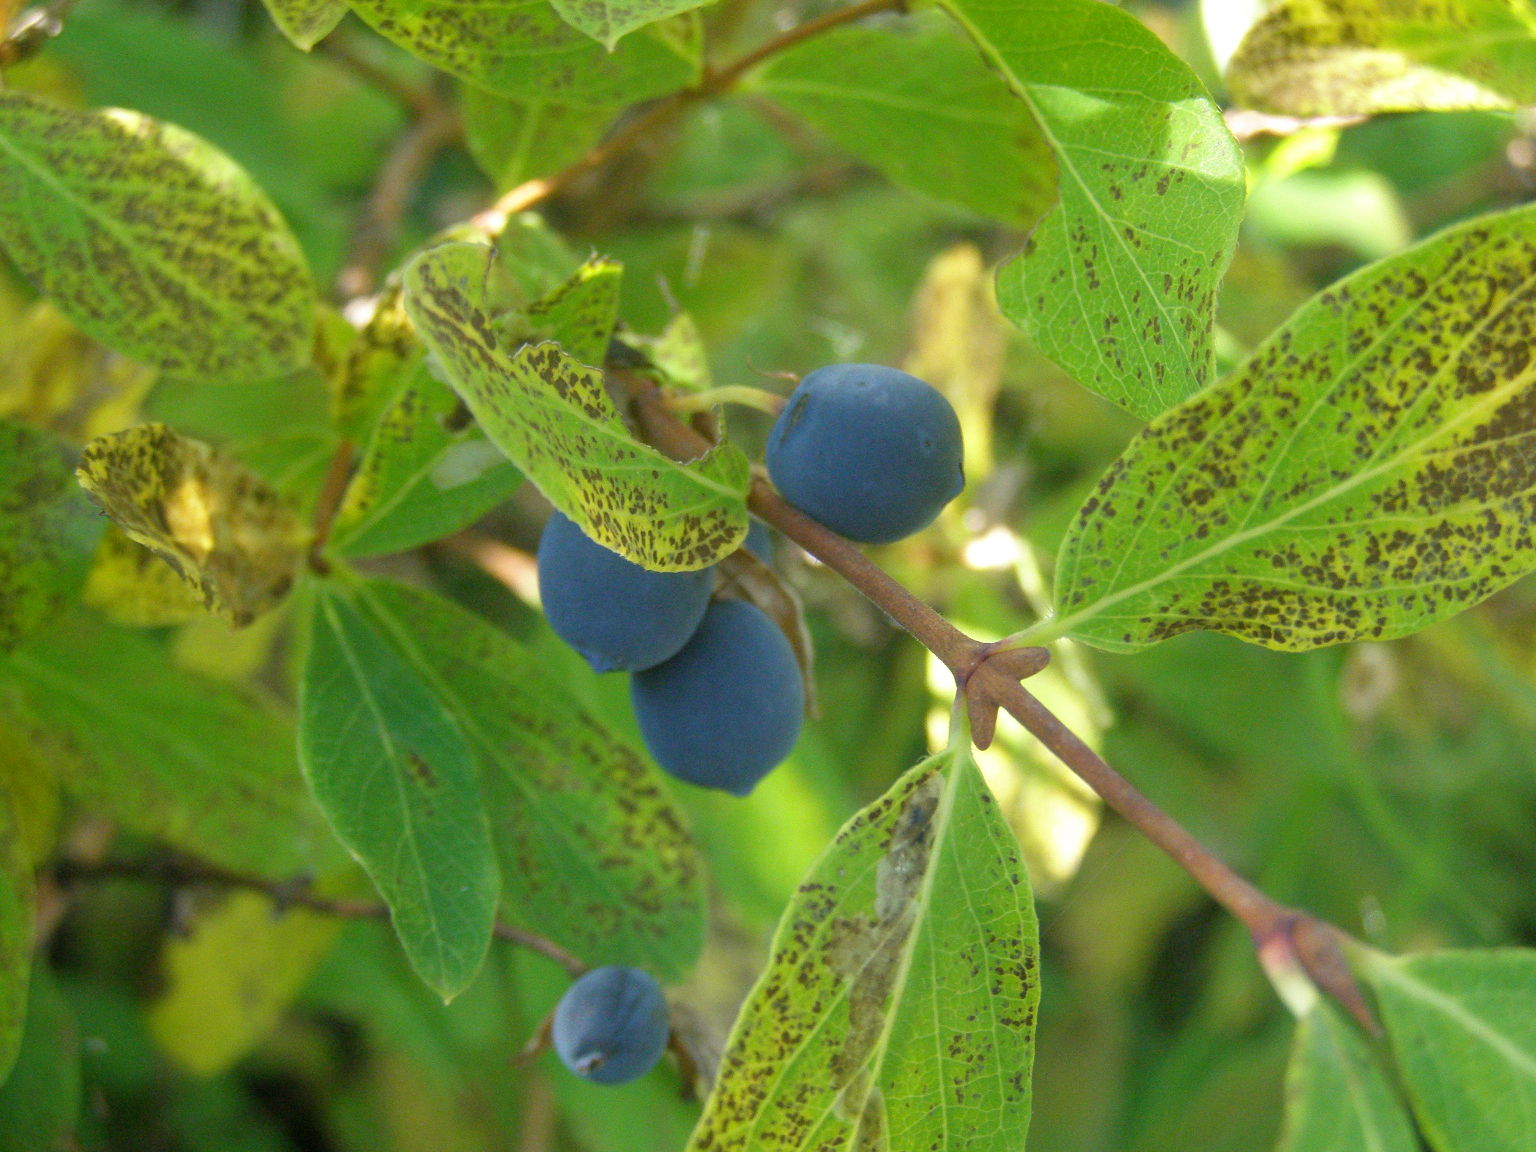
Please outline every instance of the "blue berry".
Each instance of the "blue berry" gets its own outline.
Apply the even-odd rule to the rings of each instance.
[[[622,1084],[642,1076],[656,1064],[666,1047],[670,1031],[668,1011],[660,986],[646,971],[631,967],[610,966],[592,969],[573,982],[556,1007],[552,1027],[553,1046],[562,1062],[575,1074],[600,1084]]]
[[[701,786],[721,789],[742,796],[789,754],[798,735],[803,715],[803,681],[793,650],[781,630],[755,605],[732,599],[712,604],[694,636],[674,657],[631,678],[631,696],[643,738],[657,764],[676,777]]]
[[[874,364],[829,365],[808,374],[792,393],[772,429],[766,449],[766,466],[773,482],[787,502],[848,539],[869,543],[890,543],[927,526],[964,486],[961,429],[952,407],[934,387],[909,374]]]
[[[539,543],[537,559],[541,600],[551,628],[598,672],[642,669],[658,664],[675,654],[688,640],[703,617],[713,586],[713,569],[677,573],[649,571],[590,539],[573,521],[557,511],[548,520]]]

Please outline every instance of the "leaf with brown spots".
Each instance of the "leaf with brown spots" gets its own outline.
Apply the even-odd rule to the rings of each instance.
[[[1152,422],[1113,465],[1071,525],[1059,556],[1057,614],[1023,634],[1036,642],[1065,635],[1111,650],[1130,651],[1196,628],[1219,631],[1272,648],[1291,650],[1407,635],[1476,603],[1536,567],[1536,374],[1531,335],[1536,328],[1536,208],[1528,207],[1466,223],[1353,275],[1310,300],[1229,379]]]
[[[698,460],[678,463],[633,437],[605,389],[602,371],[582,364],[554,343],[514,346],[484,301],[490,248],[468,244],[447,244],[423,252],[405,270],[406,306],[421,336],[484,431],[557,508],[579,524],[594,539],[631,560],[657,570],[693,570],[710,565],[739,547],[747,531],[745,494],[750,478],[747,458],[733,445],[720,444]]]
[[[350,6],[364,21],[417,57],[453,75],[505,96],[583,106],[628,103],[665,94],[694,83],[699,75],[699,39],[696,17],[685,17],[648,27],[610,50],[564,21],[547,0],[349,0]]]
[[[100,615],[77,608],[0,661],[0,728],[18,737],[53,767],[77,808],[225,867],[273,878],[292,878],[336,863],[340,852],[304,789],[294,757],[293,722],[242,691],[174,667],[162,643],[107,623]]]
[[[589,964],[640,964],[664,980],[683,976],[696,959],[703,939],[706,910],[702,862],[656,770],[576,705],[533,656],[501,631],[435,595],[379,580],[364,587],[375,614],[394,620],[397,641],[459,724],[480,765],[480,778],[502,874],[504,916],[564,945]]]
[[[128,536],[156,552],[199,594],[204,606],[239,627],[281,602],[292,588],[308,532],[292,508],[259,478],[234,459],[201,442],[185,438],[163,424],[146,424],[91,441],[84,449],[77,472],[79,482]]]
[[[1034,1027],[1039,994],[1037,931],[1030,887],[1015,841],[967,751],[942,754],[921,764],[847,824],[801,884],[780,922],[766,970],[737,1018],[715,1085],[687,1152],[876,1152],[990,1152],[1023,1146],[1030,1113]]]
[[[713,0],[552,0],[553,7],[565,21],[612,51],[620,38],[647,25],[702,7]]]
[[[490,942],[500,889],[486,810],[477,784],[475,759],[458,722],[435,693],[409,646],[403,646],[398,621],[372,613],[359,587],[317,589],[309,622],[310,644],[300,688],[299,755],[313,795],[343,843],[366,870],[390,911],[392,924],[414,969],[446,1002],[463,990],[479,971]]]
[[[84,331],[119,351],[178,375],[204,377],[214,384],[261,379],[301,367],[309,359],[315,324],[315,291],[297,242],[268,199],[237,164],[202,139],[181,129],[124,109],[81,111],[58,107],[22,93],[0,91],[0,244],[22,272]]]
[[[998,282],[999,305],[1043,350],[1082,384],[1143,418],[1151,418],[1210,384],[1214,371],[1212,332],[1216,291],[1234,247],[1242,214],[1245,179],[1241,155],[1218,110],[1195,75],[1131,14],[1097,0],[943,0],[943,6],[972,34],[986,58],[1031,109],[1056,157],[1061,201],[1035,229],[1022,255],[1001,269]]]
[[[1227,67],[1227,80],[1236,100],[1263,111],[1303,117],[1368,114],[1419,110],[1508,109],[1536,102],[1536,12],[1528,0],[1363,0],[1284,0],[1265,13],[1247,33]]]
[[[331,32],[348,12],[347,4],[342,0],[262,0],[274,23],[295,46],[307,51]]]
[[[9,651],[79,594],[83,586],[104,524],[72,480],[73,450],[48,432],[0,420],[0,652]]]
[[[939,23],[918,29],[846,27],[808,40],[771,60],[752,87],[809,122],[840,146],[884,172],[893,181],[1019,227],[1030,227],[1053,203],[1057,196],[1055,159],[1028,105],[1016,97],[953,28]]]

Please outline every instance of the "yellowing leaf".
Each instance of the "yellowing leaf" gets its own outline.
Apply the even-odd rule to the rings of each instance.
[[[299,48],[307,51],[331,32],[349,11],[344,0],[263,0],[273,21],[288,39]]]
[[[1477,602],[1536,567],[1536,377],[1530,334],[1536,325],[1536,207],[1474,219],[1345,279],[1307,303],[1231,377],[1152,422],[1110,469],[1069,530],[1058,561],[1056,616],[1025,634],[1034,639],[1070,635],[1111,650],[1132,650],[1193,629],[1216,630],[1273,648],[1297,650],[1361,639],[1386,639],[1409,634]]]
[[[193,134],[133,112],[116,109],[84,112],[55,106],[18,92],[0,92],[0,244],[22,272],[83,330],[121,352],[180,375],[198,375],[214,381],[258,379],[300,367],[308,358],[314,330],[314,292],[299,245],[269,201],[232,160]]]
[[[1039,995],[1036,923],[1028,883],[1015,843],[968,754],[945,753],[921,764],[847,824],[801,884],[778,928],[768,966],[736,1021],[715,1085],[687,1152],[828,1152],[934,1148],[949,1152],[986,1152],[1022,1148],[1028,1123],[1035,1016]]]
[[[300,908],[278,909],[269,898],[257,893],[236,891],[195,918],[189,934],[169,937],[162,957],[168,988],[149,1011],[149,1028],[161,1047],[189,1071],[204,1076],[221,1074],[262,1039],[279,1020],[336,937],[341,922]]]
[[[746,533],[745,493],[750,479],[746,456],[724,443],[694,462],[679,463],[633,438],[607,394],[601,370],[582,364],[553,343],[510,348],[484,301],[490,249],[473,244],[448,244],[424,252],[405,270],[406,306],[422,337],[485,432],[552,501],[597,541],[636,562],[658,570],[689,570],[705,567],[738,548]]]
[[[1511,108],[1536,101],[1536,9],[1526,0],[1365,0],[1285,0],[1269,10],[1247,33],[1227,67],[1227,81],[1237,99],[1261,110],[1297,116],[1355,115],[1397,111]]]
[[[85,603],[97,608],[117,622],[132,627],[160,627],[184,623],[203,614],[202,600],[191,586],[155,552],[137,542],[116,526],[109,526],[103,538],[87,580],[83,596]]]
[[[265,483],[237,462],[203,443],[180,436],[164,424],[148,424],[92,441],[84,450],[77,473],[80,483],[129,536],[160,554],[198,594],[204,606],[240,627],[281,601],[293,585],[306,531],[292,509]]]

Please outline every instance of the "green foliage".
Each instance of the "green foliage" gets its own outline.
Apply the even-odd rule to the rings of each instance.
[[[1482,952],[1448,952],[1402,957],[1371,956],[1363,966],[1380,1003],[1391,1046],[1404,1085],[1424,1133],[1435,1152],[1511,1152],[1531,1144],[1536,1106],[1536,952],[1506,950]]]
[[[17,207],[0,215],[0,245],[13,262],[80,327],[103,342],[172,373],[232,382],[255,379],[297,367],[306,360],[313,333],[314,290],[296,242],[268,200],[229,158],[192,134],[126,110],[83,112],[55,106],[21,93],[0,93],[0,200]]]
[[[1235,243],[1244,193],[1241,158],[1214,105],[1192,72],[1131,16],[1097,0],[1037,0],[1023,20],[1017,4],[987,0],[945,0],[945,7],[975,39],[984,56],[1028,106],[1057,160],[1061,200],[1032,234],[1023,254],[999,272],[999,301],[1004,313],[1027,331],[1041,349],[1083,385],[1148,419],[1205,387],[1213,377],[1212,329],[1216,290]],[[1113,77],[1135,72],[1134,87],[1117,85]]]
[[[1017,98],[953,31],[936,25],[905,36],[885,30],[848,27],[811,40],[777,57],[759,74],[754,87],[896,181],[933,196],[954,201],[997,220],[1027,228],[1049,209],[1056,197],[1056,161],[1027,104]]]
[[[1330,1149],[1357,1148],[1381,1152],[1415,1152],[1417,1145],[1411,1122],[1384,1067],[1350,1023],[1329,1003],[1320,1000],[1299,1021],[1287,1086],[1289,1099],[1285,1134],[1278,1152],[1325,1152]]]
[[[1286,650],[1407,635],[1486,597],[1536,564],[1536,544],[1530,533],[1533,479],[1527,445],[1533,412],[1530,361],[1532,211],[1523,209],[1468,223],[1356,274],[1310,301],[1231,378],[1152,422],[1106,475],[1069,530],[1058,568],[1058,617],[1045,628],[1117,650],[1132,650],[1194,628],[1206,628]]]
[[[26,1012],[27,1026],[10,1076],[0,1083],[0,1114],[7,1121],[0,1129],[0,1152],[35,1152],[67,1146],[77,1125],[81,1099],[80,1047],[75,1020],[48,972],[42,969],[33,976]]]
[[[513,350],[503,343],[485,297],[490,250],[480,245],[458,244],[436,247],[416,258],[406,271],[406,306],[423,338],[484,430],[554,504],[599,542],[633,561],[663,571],[696,570],[737,549],[746,535],[747,460],[740,450],[726,443],[690,463],[677,463],[631,436],[604,390],[602,374],[556,344],[525,344]],[[548,323],[574,353],[601,352],[612,319],[601,320],[583,286],[610,280],[599,265],[529,308],[531,324]]]
[[[349,10],[343,0],[262,0],[274,22],[288,39],[298,47],[307,51],[333,31]]]
[[[615,117],[617,105],[591,106],[558,104],[542,98],[517,98],[495,94],[467,83],[461,88],[466,144],[477,164],[498,189],[504,190],[563,168],[592,146]]]
[[[611,52],[620,38],[632,32],[670,17],[702,7],[710,0],[550,0],[554,9],[568,23],[601,43]]]
[[[1228,64],[1227,79],[1235,96],[1246,104],[1274,112],[1302,116],[1354,115],[1417,110],[1510,109],[1536,101],[1536,11],[1527,0],[1420,0],[1387,4],[1374,0],[1335,0],[1321,5],[1310,0],[1285,0],[1271,8],[1249,31]]]
[[[27,847],[22,799],[9,777],[19,766],[5,762],[5,776],[0,776],[0,1085],[4,1084],[20,1050],[24,1031],[36,898],[31,859]]]
[[[459,724],[441,708],[432,690],[435,670],[423,666],[418,653],[395,638],[396,621],[370,613],[368,601],[345,589],[324,588],[313,595],[308,658],[301,686],[299,757],[312,792],[342,842],[369,873],[387,905],[405,951],[421,977],[447,1001],[463,990],[481,967],[489,941],[500,888],[488,824],[475,779],[475,764]]]
[[[1028,882],[1015,842],[967,751],[943,753],[911,770],[886,795],[851,819],[802,883],[780,922],[767,968],[738,1017],[715,1087],[688,1150],[887,1147],[892,1141],[957,1150],[1021,1145],[1030,1118],[1029,1078],[1039,983],[1035,920]]]

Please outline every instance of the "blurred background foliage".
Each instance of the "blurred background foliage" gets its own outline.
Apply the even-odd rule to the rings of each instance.
[[[67,1148],[192,1152],[563,1150],[662,1152],[681,1147],[696,1111],[672,1062],[633,1086],[600,1089],[519,1054],[564,985],[553,965],[498,945],[477,984],[446,1009],[415,979],[383,925],[285,926],[316,959],[288,977],[266,964],[231,1017],[176,1018],[175,983],[232,964],[276,930],[264,905],[238,931],[185,933],[232,905],[127,880],[42,891],[49,971],[37,970],[22,1063],[0,1093],[0,1150],[35,1150],[61,1132]],[[1133,419],[1072,383],[985,310],[987,269],[1020,247],[1021,234],[898,188],[787,117],[749,89],[702,107],[546,205],[547,221],[570,245],[624,262],[623,320],[654,333],[681,307],[699,323],[717,382],[780,387],[771,377],[845,359],[941,366],[970,434],[970,490],[935,529],[880,555],[896,576],[976,635],[1009,633],[1046,603],[1054,548],[1086,490],[1136,429]],[[1528,580],[1411,640],[1284,656],[1196,634],[1123,658],[1064,647],[1041,694],[1122,771],[1278,900],[1304,906],[1385,949],[1536,943],[1536,591]],[[1275,1141],[1291,1022],[1263,979],[1246,938],[1184,875],[1006,727],[982,768],[1024,844],[1039,893],[1045,966],[1031,1152],[1249,1152]],[[293,50],[257,4],[235,0],[82,0],[47,53],[7,73],[6,84],[82,104],[127,106],[193,129],[238,158],[287,216],[323,284],[342,270],[354,219],[408,119],[389,87],[442,81],[351,18],[311,56]],[[946,710],[946,686],[917,648],[839,581],[781,546],[778,562],[804,601],[816,647],[820,709],[793,757],[745,801],[676,786],[711,866],[713,926],[702,963],[673,999],[696,1044],[718,1045],[793,886],[843,821],[923,754]],[[1536,137],[1517,115],[1413,114],[1248,140],[1250,214],[1220,301],[1218,355],[1229,368],[1319,287],[1450,222],[1527,199],[1536,183]],[[526,595],[542,507],[526,488],[475,529],[503,546],[495,578],[457,547],[431,546],[382,565],[436,583],[532,645],[578,697],[638,745],[622,680],[598,678],[550,634]],[[516,109],[476,113],[467,145],[444,150],[413,195],[395,257],[488,203],[496,191],[569,162],[608,128],[612,111],[571,114],[536,148],[515,146]],[[135,408],[82,400],[77,385],[100,352],[10,276],[0,283],[0,409],[87,436],[129,422]],[[314,388],[246,388],[236,412],[190,388],[154,391],[141,410],[229,447],[280,486],[303,489],[324,464],[325,396]],[[239,635],[203,623],[149,633],[190,668],[243,679],[284,663],[275,624]],[[752,45],[787,18],[820,10],[723,0],[703,13],[718,43]],[[1220,92],[1198,5],[1133,5]],[[55,824],[75,848],[112,831],[63,811]],[[767,418],[733,410],[731,435],[760,448]],[[266,1032],[243,1056],[240,1029]]]

